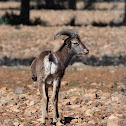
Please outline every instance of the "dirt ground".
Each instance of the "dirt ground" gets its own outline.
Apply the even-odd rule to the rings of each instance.
[[[81,39],[91,52],[87,56],[81,57],[81,62],[75,62],[76,58],[66,70],[65,75],[62,80],[59,96],[59,113],[60,117],[57,126],[65,125],[68,126],[126,126],[126,41],[126,26],[112,27],[108,25],[107,27],[96,27],[91,25],[94,21],[98,23],[101,22],[109,24],[111,20],[117,22],[122,20],[124,11],[123,10],[124,4],[109,4],[104,3],[103,5],[97,5],[97,8],[102,9],[97,11],[79,10],[75,11],[69,10],[31,10],[31,19],[33,20],[37,17],[46,22],[48,26],[29,26],[17,25],[13,26],[7,25],[0,25],[0,126],[41,126],[41,110],[40,95],[37,86],[33,84],[30,75],[30,63],[41,51],[48,50],[56,51],[63,43],[62,37],[54,41],[54,36],[60,29],[75,29],[81,37]],[[0,17],[5,13],[5,9],[11,12],[11,9],[7,9],[7,7],[14,8],[19,6],[19,2],[11,3],[0,2],[0,8],[5,8],[0,10]],[[49,104],[49,117],[46,121],[46,125],[48,126],[52,125],[52,110],[50,102]],[[69,26],[70,22],[73,17],[76,17],[74,24],[77,26]],[[78,8],[82,9],[83,7],[82,3],[78,3]],[[20,14],[18,10],[14,10],[14,13]],[[49,90],[49,95],[51,98],[51,90]],[[114,7],[117,9],[112,9]]]
[[[69,83],[74,83],[78,82],[81,87],[84,84],[90,85],[91,83],[95,83],[99,84],[100,83],[104,85],[107,85],[111,83],[116,84],[121,83],[125,83],[126,81],[126,68],[122,66],[120,67],[100,67],[82,66],[81,67],[74,65],[76,66],[72,65],[74,66],[69,66],[66,70],[65,77],[64,75],[63,81],[67,81]],[[26,84],[26,85],[31,84],[33,83],[31,79],[30,72],[30,67],[20,66],[11,67],[3,66],[4,67],[0,67],[0,83],[1,83],[0,87],[3,87],[3,85],[10,86],[14,86],[14,87],[19,84],[23,85]]]
[[[126,122],[125,121],[125,116],[126,105],[125,107],[126,99],[125,93],[126,89],[125,87],[126,77],[126,68],[122,66],[120,67],[96,67],[84,66],[80,67],[75,65],[68,67],[66,71],[65,75],[62,81],[59,96],[59,111],[60,117],[57,126],[63,125],[70,126],[91,126],[95,125],[99,126],[125,126]],[[0,125],[3,126],[5,125],[10,126],[12,125],[17,126],[41,126],[40,119],[41,121],[41,108],[40,97],[38,89],[33,83],[30,77],[30,67],[21,66],[15,67],[10,67],[4,66],[0,68],[0,94],[1,92],[0,101],[0,114],[1,112],[0,119]],[[49,117],[47,121],[46,120],[46,125],[51,125],[52,119],[52,111],[51,106],[49,101]],[[51,91],[49,91],[49,97],[51,97]],[[111,121],[114,123],[111,125]]]

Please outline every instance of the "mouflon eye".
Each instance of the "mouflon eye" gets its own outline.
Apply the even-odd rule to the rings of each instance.
[[[77,46],[78,45],[80,44],[77,42],[72,43]]]

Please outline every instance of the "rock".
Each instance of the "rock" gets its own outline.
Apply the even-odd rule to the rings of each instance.
[[[111,83],[107,85],[107,88],[113,88],[114,84]]]
[[[96,89],[90,89],[89,88],[88,93],[94,93],[98,90]]]
[[[10,101],[9,100],[4,98],[3,96],[0,100],[0,106],[4,106],[8,104]]]
[[[119,102],[122,104],[126,105],[126,96],[122,94],[121,94],[117,97],[119,98]]]
[[[41,125],[43,124],[39,123],[34,126],[43,126]]]
[[[103,126],[107,126],[107,119],[103,119],[101,122],[101,125]]]
[[[96,94],[94,93],[88,93],[87,95],[86,93],[84,97],[91,98],[91,99],[95,99],[96,98]]]
[[[68,82],[66,81],[62,81],[61,84],[61,86],[65,86],[68,85]]]
[[[76,88],[75,88],[68,90],[67,93],[69,96],[78,95],[80,95],[80,90]]]
[[[14,122],[14,126],[19,126],[21,124],[18,122]]]
[[[80,98],[76,98],[75,101],[74,99],[72,103],[75,104],[80,104],[81,103],[81,99]]]
[[[20,108],[18,105],[17,106],[13,106],[9,107],[10,110],[14,112],[20,112],[19,108]]]
[[[40,118],[36,120],[40,121],[38,122],[42,122],[42,118]]]
[[[98,107],[93,107],[92,110],[93,112],[97,112],[100,111]]]
[[[41,126],[41,124],[39,123],[34,126]]]
[[[73,124],[77,123],[78,121],[78,119],[72,119],[70,123]]]
[[[95,124],[95,122],[96,121],[92,120],[87,123],[89,124]]]
[[[85,116],[93,116],[93,112],[94,113],[91,109],[87,109],[85,113]]]
[[[37,89],[32,85],[27,85],[28,88],[32,90],[33,90]]]
[[[103,95],[101,96],[108,98],[110,97],[110,93],[103,93]]]
[[[20,126],[30,126],[30,124],[26,122],[24,122],[19,125]]]
[[[26,94],[20,94],[19,97],[19,99],[27,99],[28,97],[28,95]]]
[[[23,88],[22,87],[18,87],[13,91],[17,94],[22,94],[23,92]]]
[[[81,126],[92,126],[90,125],[85,122],[80,125]]]
[[[70,100],[68,99],[64,99],[63,102],[64,105],[71,105]]]
[[[0,113],[3,113],[5,111],[3,106],[0,105]]]
[[[71,105],[70,108],[74,110],[77,109],[79,110],[80,106],[81,105],[74,104],[76,105]]]
[[[67,93],[65,91],[63,92],[59,92],[59,99],[62,100],[66,98]]]
[[[118,119],[118,117],[114,115],[111,115],[111,117],[110,115],[108,119],[113,120],[114,119]]]
[[[78,109],[83,113],[88,109],[87,105],[84,105],[80,108]]]
[[[11,92],[9,93],[8,94],[6,98],[9,100],[13,100],[17,98],[16,97],[14,93],[13,92]]]
[[[108,113],[114,111],[116,109],[114,107],[110,106],[109,105],[106,109],[106,113],[107,111]]]
[[[97,86],[99,84],[95,83],[91,83],[92,86]]]
[[[71,66],[76,67],[84,66],[86,64],[84,64],[80,62],[76,62]]]
[[[33,116],[31,115],[37,112],[37,109],[32,107],[30,107],[26,109],[25,110],[24,114],[28,116]]]
[[[118,123],[120,121],[118,117],[114,115],[112,115],[108,118],[107,122],[107,126],[119,126]]]
[[[39,96],[40,96],[40,91],[38,89],[36,95]]]
[[[126,92],[126,84],[121,84],[123,85],[119,85],[118,84],[117,89],[123,92]]]
[[[3,87],[1,88],[0,89],[0,94],[2,95],[6,93],[7,93],[7,87]]]
[[[35,96],[31,95],[28,95],[28,100],[33,101],[39,101],[38,96],[34,95]],[[40,97],[39,96],[39,98],[40,98]]]
[[[74,95],[71,99],[71,104],[80,104],[82,101],[79,97],[75,96]]]
[[[93,101],[90,100],[86,105],[90,106],[91,104],[92,106]]]
[[[64,124],[62,124],[62,123],[58,121],[56,124],[58,126],[64,126]]]
[[[5,124],[8,126],[14,126],[13,122],[9,119],[5,119],[4,121],[4,125]]]
[[[119,120],[118,123],[119,126],[126,126],[126,119],[122,119],[124,120]]]
[[[101,90],[98,90],[95,94],[96,98],[101,98],[103,93]]]
[[[118,102],[119,101],[119,97],[117,96],[112,96],[111,98],[113,102]]]
[[[29,105],[32,106],[34,105],[34,101],[30,101]]]
[[[8,124],[10,126],[14,126],[13,122],[11,121],[9,121]]]
[[[29,105],[30,101],[29,100],[25,100],[24,103],[27,105]]]
[[[4,87],[0,88],[0,90],[2,90],[7,91],[7,87]]]

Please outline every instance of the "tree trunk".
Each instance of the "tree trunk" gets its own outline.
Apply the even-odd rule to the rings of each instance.
[[[71,9],[75,10],[76,8],[76,0],[69,0],[69,9]]]
[[[23,24],[28,24],[29,22],[30,8],[30,0],[21,0],[21,11],[20,16],[22,25]]]
[[[85,4],[85,8],[83,9],[91,9],[92,8],[94,3],[97,1],[95,0],[90,0]]]
[[[37,8],[35,9],[41,9],[39,8],[41,5],[41,0],[37,0],[36,3],[37,1]]]
[[[125,1],[125,9],[123,22],[124,23],[126,24],[126,0]]]
[[[54,0],[45,0],[47,9],[54,9]]]

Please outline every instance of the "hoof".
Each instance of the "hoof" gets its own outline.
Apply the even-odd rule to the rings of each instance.
[[[56,123],[53,123],[53,126],[56,126]]]
[[[42,123],[42,126],[45,126],[46,123]]]
[[[44,118],[47,120],[48,120],[48,117]]]
[[[42,125],[45,125],[46,124],[45,120],[43,121],[44,120],[41,121]]]
[[[47,123],[42,123],[40,124],[45,125]]]
[[[34,85],[36,85],[37,87],[38,83],[37,81],[36,81],[34,81]]]
[[[56,121],[55,123],[53,122],[52,121],[50,125],[56,126]]]
[[[58,118],[57,118],[53,120],[53,123],[57,123],[58,122]]]

